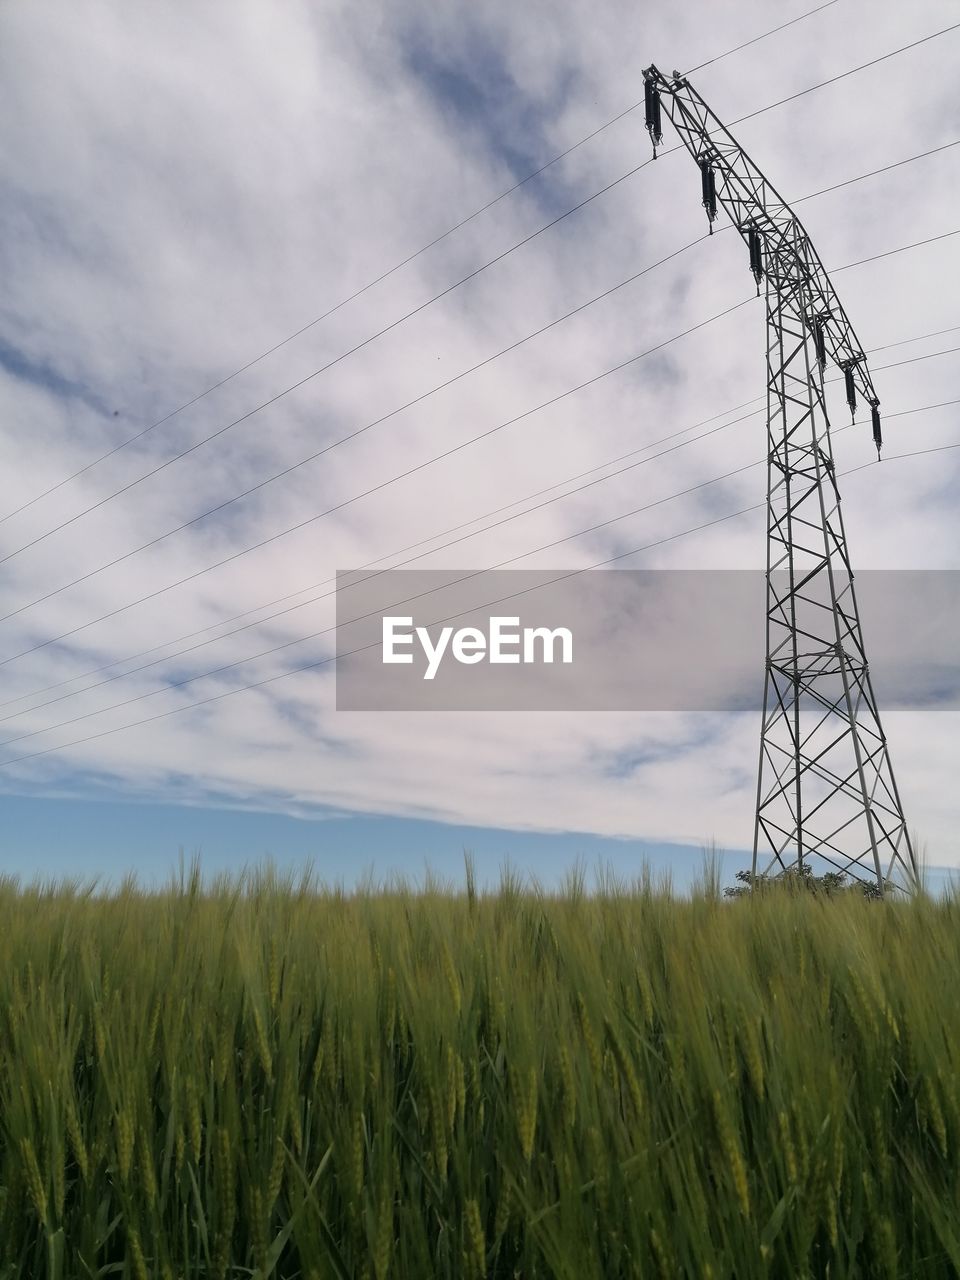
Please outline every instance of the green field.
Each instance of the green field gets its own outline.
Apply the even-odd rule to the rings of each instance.
[[[896,902],[778,893],[729,903],[708,887],[685,901],[641,884],[586,893],[574,877],[561,896],[535,892],[507,874],[498,891],[451,893],[439,885],[345,894],[265,873],[203,885],[195,872],[164,893],[0,886],[0,1276],[451,1278],[590,1277],[954,1277],[960,1274],[960,900]]]

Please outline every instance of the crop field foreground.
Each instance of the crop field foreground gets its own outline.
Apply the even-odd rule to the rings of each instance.
[[[872,901],[781,892],[728,902],[707,886],[684,900],[640,882],[586,893],[575,876],[560,895],[525,888],[508,873],[497,891],[389,888],[345,894],[267,871],[204,883],[195,869],[164,891],[0,884],[0,1277],[422,1279],[652,1277],[736,1278],[957,1277],[960,1266],[960,900]]]

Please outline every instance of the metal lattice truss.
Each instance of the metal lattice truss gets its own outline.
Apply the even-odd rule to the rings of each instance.
[[[703,202],[711,225],[722,207],[746,243],[756,283],[766,280],[768,475],[766,667],[753,864],[754,875],[806,869],[814,856],[832,869],[880,889],[916,886],[917,870],[873,690],[864,647],[833,462],[823,374],[828,357],[844,371],[848,405],[854,411],[857,391],[870,407],[878,455],[881,443],[879,407],[864,353],[809,236],[791,210],[683,76],[666,78],[653,65],[645,73],[647,127],[655,147],[661,140],[661,104],[701,172]]]

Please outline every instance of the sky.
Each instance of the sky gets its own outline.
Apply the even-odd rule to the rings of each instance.
[[[765,561],[762,511],[690,530],[764,500],[762,466],[679,497],[671,496],[762,457],[763,418],[733,411],[763,393],[763,316],[741,243],[730,234],[707,238],[696,166],[681,152],[634,171],[651,153],[641,110],[643,67],[687,71],[718,116],[730,122],[950,25],[957,11],[948,3],[844,0],[729,56],[717,57],[811,7],[768,2],[454,5],[213,2],[189,11],[94,1],[81,10],[39,1],[0,7],[0,434],[0,821],[3,869],[15,873],[165,876],[183,847],[222,869],[270,854],[282,863],[313,858],[322,876],[461,871],[464,847],[491,869],[505,858],[547,879],[579,857],[629,870],[645,858],[683,878],[713,841],[739,866],[752,838],[758,730],[756,717],[659,713],[337,712],[332,663],[283,674],[332,655],[335,572],[422,554],[417,567],[478,569],[529,552],[516,567],[572,569],[641,547],[625,568],[760,568]],[[960,236],[853,267],[861,259],[956,230],[957,147],[805,201],[798,209],[870,358],[887,423],[885,458],[841,482],[855,568],[960,569],[956,522],[960,450],[894,457],[960,442],[958,406],[912,411],[957,398],[957,290]],[[788,202],[958,140],[958,29],[739,124],[736,137]],[[955,801],[960,742],[956,712],[896,710],[883,721],[908,820],[929,865],[960,867]],[[851,471],[875,457],[866,425],[837,436],[837,469]],[[643,464],[565,498],[572,476],[605,476],[627,452]],[[676,341],[541,410],[537,406],[672,337]],[[498,201],[500,195],[618,115],[619,119]],[[681,431],[683,446],[661,455],[652,443]],[[570,536],[645,504],[650,508],[579,537]],[[523,514],[544,489],[559,500]],[[849,421],[835,385],[833,419]],[[591,196],[589,204],[512,249]]]

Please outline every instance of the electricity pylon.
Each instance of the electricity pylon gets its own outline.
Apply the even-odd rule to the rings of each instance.
[[[753,874],[803,871],[813,857],[883,893],[893,887],[914,888],[918,882],[916,862],[895,781],[865,653],[833,459],[823,375],[828,357],[843,370],[847,402],[854,415],[858,392],[870,409],[878,460],[882,443],[879,405],[862,348],[815,249],[800,221],[690,84],[679,72],[667,78],[653,65],[644,72],[646,123],[657,156],[664,109],[701,173],[701,194],[711,230],[721,206],[745,241],[758,290],[765,281],[768,475],[767,491],[766,662],[753,859]]]

